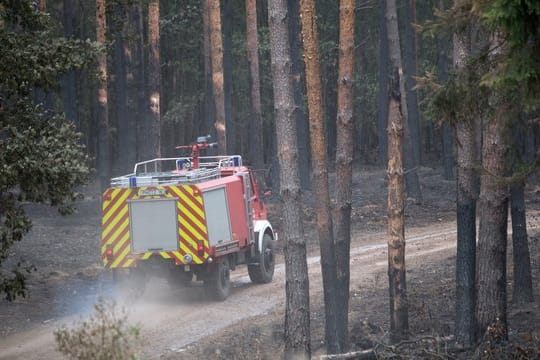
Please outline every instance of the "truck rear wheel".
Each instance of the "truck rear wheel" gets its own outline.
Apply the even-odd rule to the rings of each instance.
[[[258,255],[258,264],[248,265],[248,270],[249,276],[252,282],[260,284],[267,283],[271,282],[273,277],[275,265],[275,261],[273,248],[274,246],[272,238],[269,234],[264,234],[263,239],[261,251]]]
[[[227,256],[222,256],[224,257],[218,258],[216,266],[212,271],[208,279],[204,281],[204,285],[207,295],[218,301],[223,301],[229,296],[231,287],[230,280],[230,271],[229,262]]]

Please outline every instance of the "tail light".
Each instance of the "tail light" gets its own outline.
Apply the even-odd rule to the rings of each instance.
[[[203,256],[205,251],[204,252],[205,248],[204,245],[201,240],[198,245],[197,252],[199,256]]]
[[[113,246],[111,245],[107,245],[105,253],[106,256],[109,261],[112,260],[113,256]]]

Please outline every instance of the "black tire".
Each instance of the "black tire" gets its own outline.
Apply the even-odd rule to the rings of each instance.
[[[207,295],[213,299],[220,301],[223,301],[229,296],[231,288],[230,279],[230,270],[228,258],[225,256],[217,259],[217,264],[210,274],[208,279],[204,281],[204,285]]]
[[[272,281],[275,267],[274,244],[272,237],[268,234],[264,234],[263,239],[262,248],[262,252],[258,253],[258,264],[248,265],[248,273],[250,278],[253,283],[262,284],[269,283]]]
[[[167,280],[170,285],[177,288],[184,288],[190,286],[193,279],[193,272],[189,271],[185,271],[179,268],[171,269],[167,277]]]

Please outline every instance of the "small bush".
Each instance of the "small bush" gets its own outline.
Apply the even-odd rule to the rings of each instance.
[[[127,321],[127,313],[123,310],[119,312],[114,302],[100,299],[95,306],[95,312],[86,320],[71,329],[63,327],[54,332],[55,341],[57,346],[57,350],[71,359],[84,360],[113,360],[136,359],[136,341],[139,337],[139,329],[135,326],[128,326]]]

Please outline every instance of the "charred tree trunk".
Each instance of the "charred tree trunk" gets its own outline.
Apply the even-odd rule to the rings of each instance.
[[[98,108],[97,113],[98,129],[98,146],[97,157],[98,173],[100,188],[103,192],[108,187],[111,175],[111,161],[110,140],[109,127],[108,104],[108,94],[107,85],[108,81],[107,52],[102,52],[98,57]],[[96,38],[98,43],[104,46],[106,45],[106,0],[96,0]]]
[[[352,172],[354,144],[354,126],[353,111],[354,107],[353,94],[354,70],[354,40],[355,18],[355,0],[340,0],[339,57],[337,135],[336,164],[336,214],[335,230],[337,274],[336,297],[336,323],[339,342],[341,352],[347,352],[349,347],[348,332],[349,288],[350,276],[350,239],[352,196]]]
[[[264,167],[262,116],[260,90],[259,63],[258,55],[257,12],[257,0],[246,0],[246,23],[247,27],[246,32],[247,37],[246,41],[247,57],[249,66],[250,82],[251,104],[251,134],[249,138],[250,148],[250,155],[256,170],[262,170]],[[258,176],[258,180],[263,180],[265,176]]]
[[[237,133],[234,124],[232,112],[233,94],[233,61],[232,57],[233,45],[233,23],[232,0],[224,0],[223,13],[223,64],[224,86],[224,98],[225,124],[227,131],[227,148],[230,153],[235,153],[242,152],[241,140],[242,140],[244,134]],[[242,127],[247,129],[247,126]]]
[[[311,355],[310,333],[309,285],[306,257],[306,246],[301,215],[301,192],[299,184],[298,163],[298,151],[295,145],[296,139],[296,126],[293,116],[294,110],[292,86],[290,80],[290,49],[288,37],[287,16],[287,8],[284,0],[269,0],[268,4],[272,71],[278,154],[280,162],[280,192],[283,209],[285,248],[286,286],[285,341],[285,359],[309,359]]]
[[[219,154],[227,154],[226,126],[225,117],[224,80],[223,65],[223,48],[221,22],[220,0],[209,0],[209,5],[210,40],[210,48],[212,72],[213,92],[215,107],[215,119],[214,126],[217,134],[218,150]]]
[[[312,182],[317,218],[317,226],[320,248],[325,310],[325,338],[328,353],[340,353],[336,324],[336,278],[337,280],[332,219],[330,209],[330,202],[327,167],[326,141],[322,100],[321,74],[318,53],[318,40],[315,4],[313,0],[301,0],[300,5],[303,45],[304,43],[304,58],[306,70],[306,84],[307,92],[312,165]]]
[[[389,57],[388,48],[388,41],[386,19],[386,11],[385,2],[381,2],[381,16],[380,25],[378,73],[377,118],[378,148],[378,164],[382,165],[386,165],[387,159],[387,152],[388,148],[387,141],[388,100],[388,83],[389,67],[388,61]]]
[[[519,124],[515,124],[513,129],[514,151],[516,155],[516,161],[514,161],[514,179],[510,188],[510,203],[512,227],[513,269],[514,282],[513,283],[513,294],[512,299],[514,303],[521,304],[534,301],[533,293],[530,254],[528,245],[528,241],[526,221],[525,197],[524,192],[526,181],[526,174],[519,174],[520,168],[524,163],[525,153],[525,131]]]
[[[386,0],[386,15],[388,40],[391,68],[389,89],[390,93],[388,116],[388,244],[388,265],[390,308],[390,340],[394,343],[408,337],[408,305],[406,283],[404,222],[404,192],[403,169],[403,149],[404,115],[407,111],[401,106],[407,102],[399,97],[405,95],[403,81],[401,77],[402,69],[400,45],[396,6],[395,0]]]
[[[149,103],[150,107],[149,111],[148,124],[149,131],[147,134],[147,143],[148,159],[160,157],[161,151],[161,131],[160,108],[161,79],[160,48],[160,31],[159,26],[160,12],[158,0],[150,0],[148,7],[148,33],[149,55],[148,77]]]
[[[135,26],[137,34],[136,39],[136,70],[137,103],[137,136],[137,158],[139,161],[144,160],[149,160],[148,153],[147,139],[148,133],[148,119],[147,121],[148,112],[146,92],[146,69],[144,37],[144,20],[142,2],[140,0],[133,5],[135,8],[133,12]]]
[[[526,216],[524,196],[525,181],[519,181],[512,185],[510,194],[512,226],[513,258],[513,271],[514,275],[513,294],[513,302],[520,304],[534,301],[533,295],[531,269],[530,254],[528,244],[528,239],[526,225]]]
[[[126,36],[128,21],[126,9],[124,4],[114,4],[114,10],[116,26],[121,30],[116,33],[113,51],[113,60],[115,77],[114,84],[114,89],[116,102],[117,126],[117,159],[115,168],[121,173],[126,173],[133,167],[135,150],[130,147],[133,126],[130,122],[131,117],[128,112],[127,82],[126,59],[126,44],[128,40]]]
[[[447,180],[454,180],[455,178],[455,131],[448,123],[442,123],[442,154],[444,174],[444,178]],[[441,83],[446,83],[448,80],[448,75],[449,65],[448,56],[449,44],[451,43],[446,35],[440,35],[437,41],[437,63],[438,75]],[[443,0],[440,0],[439,4],[439,8],[441,11],[445,9],[445,5]]]
[[[302,48],[300,18],[299,1],[287,1],[288,8],[289,30],[289,35],[291,50],[291,58],[292,82],[294,95],[295,109],[295,115],[297,127],[297,141],[300,161],[299,168],[301,185],[303,189],[311,189],[310,172],[310,157],[309,126],[306,115],[303,109],[305,108],[304,83],[304,69],[302,55]]]
[[[422,203],[422,195],[419,181],[417,168],[418,166],[418,160],[416,157],[414,143],[416,141],[411,135],[411,125],[414,129],[414,120],[412,125],[409,118],[409,107],[410,109],[412,104],[407,89],[407,71],[403,77],[403,65],[401,51],[399,51],[400,75],[400,81],[401,107],[403,119],[403,144],[404,156],[403,160],[405,172],[406,189],[408,197],[414,199],[417,204]],[[389,52],[393,51],[391,43],[389,39]],[[387,27],[388,37],[392,36]],[[399,40],[399,27],[396,31]],[[396,46],[400,47],[400,42],[398,41]]]
[[[137,25],[138,17],[138,8],[135,4],[125,5],[126,19],[126,24],[124,28],[124,34],[122,51],[124,62],[124,70],[123,74],[126,88],[126,107],[125,140],[121,146],[126,146],[124,150],[126,165],[130,166],[137,161],[137,128],[138,120],[140,115],[137,108],[138,104],[137,97],[138,97],[137,86],[138,77],[137,70],[137,42],[138,29]]]
[[[476,205],[479,189],[479,178],[476,170],[479,164],[477,148],[478,149],[475,119],[456,123],[457,151],[457,242],[456,267],[456,309],[455,332],[456,342],[466,347],[472,346],[475,342],[475,277],[476,255]],[[470,52],[470,36],[468,28],[464,34],[454,34],[453,47],[453,56],[454,68],[459,71],[464,67]]]
[[[207,134],[215,135],[215,129],[213,125],[215,114],[215,104],[213,94],[212,69],[210,53],[210,31],[209,8],[209,0],[202,0],[203,4],[203,34],[204,40],[203,52],[204,60],[205,82],[205,130]]]
[[[405,13],[406,17],[405,32],[404,60],[405,72],[405,86],[407,93],[407,108],[408,112],[407,117],[410,139],[410,147],[412,150],[412,162],[411,167],[418,167],[421,161],[421,152],[420,119],[420,115],[418,107],[418,99],[416,90],[414,90],[416,83],[413,77],[416,76],[417,68],[417,61],[416,36],[413,25],[416,21],[416,17],[415,0],[405,0]]]

